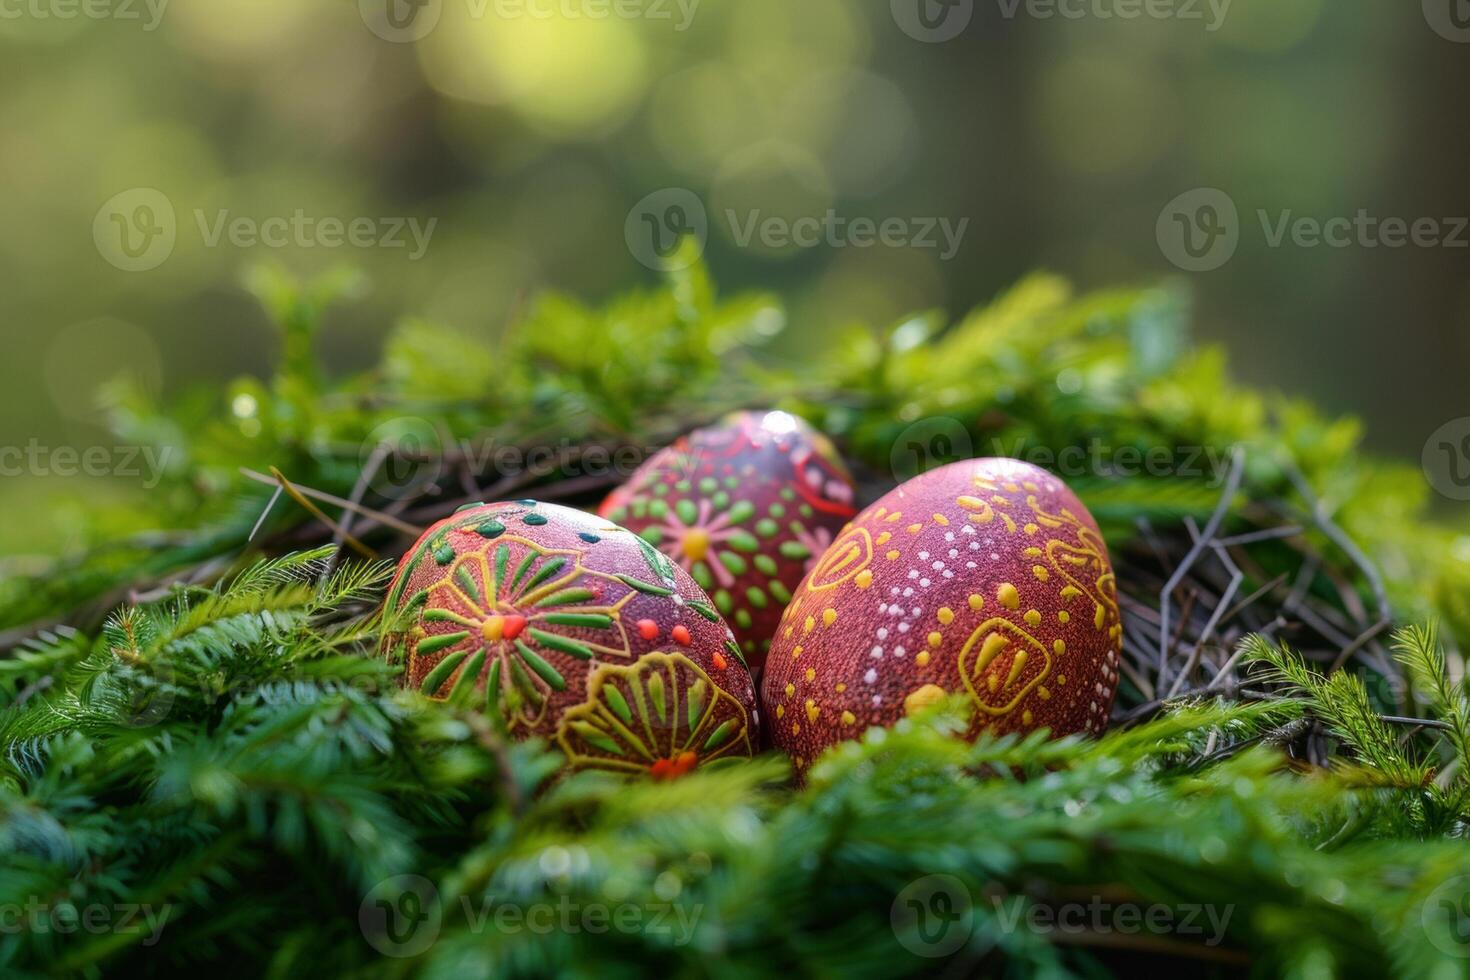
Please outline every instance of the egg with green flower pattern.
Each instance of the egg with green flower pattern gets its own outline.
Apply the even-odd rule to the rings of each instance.
[[[402,560],[387,599],[389,626],[384,645],[389,657],[403,664],[405,684],[432,698],[480,711],[515,738],[542,736],[562,748],[572,766],[670,778],[711,763],[750,757],[759,741],[754,683],[727,624],[689,575],[637,535],[598,517],[564,507],[525,500],[470,506],[430,528]]]
[[[855,512],[853,482],[828,439],[788,412],[739,412],[716,425],[694,431],[650,459],[604,503],[599,513],[639,534],[684,569],[711,595],[718,610],[729,620],[748,663],[757,676],[786,604],[811,566]]]

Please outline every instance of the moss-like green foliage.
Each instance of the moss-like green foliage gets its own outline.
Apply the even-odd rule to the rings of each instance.
[[[350,564],[328,573],[323,550],[258,565],[218,589],[196,590],[115,616],[97,639],[53,635],[6,664],[0,714],[0,906],[110,910],[145,907],[157,925],[62,934],[44,926],[0,934],[0,961],[10,970],[169,972],[209,959],[246,974],[422,973],[426,976],[679,973],[920,975],[939,953],[957,970],[1069,972],[1146,962],[1271,973],[1425,976],[1456,965],[1470,857],[1458,839],[1466,818],[1465,691],[1444,681],[1432,637],[1406,632],[1401,653],[1434,691],[1427,720],[1444,739],[1421,758],[1367,710],[1361,691],[1312,676],[1279,649],[1253,648],[1303,696],[1240,704],[1184,703],[1155,721],[1093,741],[1032,738],[963,743],[958,703],[829,753],[801,791],[785,786],[786,764],[772,757],[656,785],[591,773],[554,781],[559,758],[536,744],[506,745],[476,709],[398,691],[390,668],[372,654],[378,630],[365,605],[386,569]],[[1344,738],[1344,767],[1303,777],[1265,742],[1313,711]],[[1429,764],[1439,751],[1456,761],[1437,782]]]
[[[1100,969],[1305,976],[1458,976],[1470,937],[1470,708],[1457,664],[1431,630],[1409,629],[1363,673],[1353,655],[1377,644],[1369,622],[1387,605],[1396,624],[1439,621],[1451,646],[1470,637],[1467,572],[1452,556],[1453,532],[1426,519],[1424,482],[1409,468],[1359,458],[1357,425],[1233,384],[1219,352],[1190,346],[1183,298],[1158,288],[1076,297],[1060,280],[1038,276],[956,324],[925,314],[881,330],[787,331],[779,304],[763,296],[719,301],[701,267],[598,310],[565,298],[542,297],[498,337],[470,337],[415,320],[397,329],[376,372],[330,383],[310,352],[323,309],[351,282],[341,277],[302,287],[264,274],[253,283],[283,333],[279,372],[162,408],[121,387],[111,393],[119,439],[175,449],[165,481],[141,503],[110,509],[92,547],[35,576],[0,580],[0,624],[12,649],[0,662],[0,972],[166,973],[205,963],[232,975],[921,975],[940,965],[958,975],[1094,974]],[[1215,515],[1222,533],[1252,532],[1301,513],[1312,573],[1271,592],[1286,546],[1267,538],[1227,599],[1257,593],[1261,622],[1313,613],[1343,649],[1314,660],[1255,636],[1230,661],[1228,686],[1186,696],[1199,663],[1124,679],[1137,710],[1100,741],[956,740],[961,704],[829,753],[799,790],[775,757],[653,785],[588,774],[558,779],[558,757],[538,744],[508,745],[475,706],[399,692],[396,669],[377,653],[386,562],[347,560],[343,540],[391,558],[417,527],[480,495],[592,500],[606,485],[574,464],[586,449],[651,448],[728,409],[761,404],[798,410],[835,436],[871,491],[952,456],[1083,452],[1083,470],[1063,473],[1100,519],[1116,557],[1184,541]],[[528,474],[476,466],[490,446],[570,448],[546,470]],[[241,474],[276,470],[312,495],[331,525],[283,494],[250,538],[276,487]],[[372,472],[388,458],[428,475],[382,491]],[[1120,585],[1146,623],[1153,591],[1120,562]],[[1222,499],[1223,468],[1240,458],[1239,491]],[[101,925],[61,931],[73,908]]]
[[[1187,301],[1167,289],[1143,289],[1078,297],[1059,279],[1039,275],[953,325],[930,313],[885,328],[787,329],[780,305],[766,296],[718,299],[702,267],[695,264],[658,289],[630,294],[598,310],[556,295],[536,300],[498,335],[475,336],[409,319],[389,338],[379,370],[329,384],[310,353],[323,310],[352,283],[340,274],[303,287],[261,272],[251,281],[282,335],[283,362],[273,379],[240,379],[223,392],[194,396],[164,409],[122,384],[108,394],[119,443],[170,448],[166,478],[139,504],[118,514],[100,501],[96,548],[39,575],[0,580],[0,630],[54,617],[212,557],[238,557],[273,488],[242,479],[240,471],[278,468],[294,483],[346,497],[379,444],[396,445],[435,458],[418,514],[426,524],[436,502],[450,509],[470,485],[486,491],[515,476],[520,458],[496,450],[541,448],[551,469],[513,485],[526,492],[575,470],[579,450],[655,449],[683,430],[739,406],[781,405],[811,417],[880,485],[958,455],[1016,455],[1059,467],[1100,519],[1112,545],[1134,534],[1139,520],[1207,516],[1219,496],[1223,463],[1236,446],[1246,450],[1247,477],[1239,504],[1276,497],[1301,502],[1287,470],[1300,474],[1321,505],[1383,570],[1396,609],[1405,621],[1441,617],[1458,641],[1470,640],[1470,566],[1450,555],[1451,530],[1424,520],[1429,488],[1414,467],[1359,457],[1357,422],[1327,419],[1298,400],[1259,393],[1231,382],[1221,351],[1189,344]],[[275,546],[309,516],[293,506],[277,507],[255,541]]]

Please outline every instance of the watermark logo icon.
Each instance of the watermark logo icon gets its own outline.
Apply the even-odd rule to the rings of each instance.
[[[974,454],[973,442],[967,428],[957,419],[945,416],[923,418],[906,428],[895,441],[890,452],[891,471],[896,479],[903,481],[935,468],[964,459],[972,458]]]
[[[136,664],[124,681],[122,721],[126,726],[136,729],[147,729],[159,724],[168,716],[174,704],[177,692],[176,678],[173,670],[168,664]]]
[[[161,191],[151,188],[131,188],[113,196],[98,210],[93,223],[93,238],[99,253],[110,264],[123,271],[136,272],[152,270],[163,264],[173,252],[177,238],[177,219],[172,203]]]
[[[695,193],[683,188],[665,188],[647,195],[631,209],[625,222],[625,239],[631,254],[644,266],[662,272],[677,271],[691,266],[702,256],[708,240],[709,226],[708,215],[703,203]]]
[[[1470,500],[1470,417],[1462,417],[1447,422],[1432,433],[1424,445],[1421,460],[1424,472],[1431,486],[1440,494],[1450,499],[1460,501]]]
[[[421,40],[435,29],[442,14],[442,0],[358,0],[359,13],[367,28],[382,39],[391,43],[411,43]]]
[[[1186,271],[1199,272],[1216,270],[1226,264],[1234,254],[1239,243],[1241,229],[1238,211],[1233,199],[1223,191],[1213,188],[1199,188],[1183,193],[1169,202],[1160,213],[1156,227],[1156,237],[1162,253],[1174,265]]]
[[[890,0],[892,16],[897,24],[908,36],[925,43],[943,43],[958,37],[969,26],[974,14],[974,0]]]
[[[409,874],[392,877],[376,884],[364,898],[359,908],[359,925],[365,939],[376,950],[386,956],[405,958],[416,956],[428,949],[438,938],[442,923],[442,908],[437,890],[433,883],[421,876]]]
[[[444,446],[438,429],[428,420],[418,417],[401,417],[381,423],[365,438],[360,451],[360,462],[365,472],[370,472],[368,487],[384,499],[397,500],[415,497],[437,482],[444,472]]]
[[[1453,42],[1462,43],[1470,43],[1470,0],[1422,0],[1423,13],[1428,24],[1438,35]]]
[[[1422,922],[1432,944],[1444,954],[1461,958],[1470,958],[1470,876],[1462,875],[1443,882],[1430,893],[1422,908]]]
[[[952,954],[969,940],[974,930],[974,913],[970,892],[961,880],[951,875],[927,875],[910,883],[895,897],[890,912],[890,923],[896,938],[903,947],[915,955],[928,958],[940,958]]]

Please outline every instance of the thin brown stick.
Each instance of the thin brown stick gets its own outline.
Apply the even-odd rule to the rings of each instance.
[[[352,535],[344,530],[340,524],[333,520],[292,485],[279,469],[272,467],[271,471],[283,489],[296,502],[341,537],[343,541],[364,557],[370,560],[377,559],[377,553]]]
[[[1245,609],[1252,605],[1284,583],[1289,577],[1289,573],[1284,572],[1258,589],[1229,609],[1221,619],[1221,626],[1231,621]]]
[[[1392,615],[1385,584],[1376,566],[1353,540],[1332,520],[1324,503],[1317,497],[1301,472],[1290,460],[1285,460],[1283,468],[1309,506],[1316,521],[1323,531],[1354,563],[1364,575],[1373,591],[1377,604],[1380,619],[1392,620]]]
[[[381,443],[374,450],[365,464],[355,484],[349,500],[351,504],[358,505],[371,481],[375,477],[392,448],[387,443]],[[334,570],[340,555],[340,547],[346,534],[350,532],[357,512],[350,507],[344,509],[339,532],[333,538],[334,551],[328,560],[322,576],[325,581]]]
[[[1226,548],[1297,536],[1304,532],[1304,528],[1298,525],[1288,525],[1281,527],[1269,528],[1224,538],[1217,539],[1214,543],[1219,546]]]
[[[1391,621],[1385,619],[1375,623],[1342,649],[1332,666],[1330,672],[1340,669],[1356,653],[1392,625]]]
[[[1206,541],[1215,537],[1229,510],[1243,478],[1245,453],[1237,446],[1232,452],[1232,465],[1219,501],[1198,541],[1193,545],[1183,561],[1176,567],[1160,593],[1161,634],[1159,656],[1159,674],[1161,688],[1168,676],[1169,634],[1172,595],[1206,548]]]
[[[426,528],[412,525],[384,512],[363,506],[334,495],[308,487],[292,485],[296,492],[302,496],[340,507],[371,519],[383,525],[416,537],[420,536]],[[241,467],[240,473],[247,478],[266,485],[277,486],[279,482],[274,477]]]

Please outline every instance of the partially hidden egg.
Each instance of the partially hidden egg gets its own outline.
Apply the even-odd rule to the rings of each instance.
[[[788,412],[736,412],[717,425],[696,430],[651,458],[605,501],[599,513],[637,532],[681,566],[712,596],[718,610],[730,620],[738,641],[757,677],[779,620],[796,587],[842,526],[855,514],[853,481],[828,439]]]
[[[404,683],[432,698],[465,702],[498,718],[516,739],[542,735],[564,750],[572,766],[672,777],[714,760],[751,756],[758,745],[758,715],[753,682],[728,627],[705,594],[685,572],[633,533],[594,516],[561,506],[527,501],[474,505],[432,526],[402,559],[387,599],[392,625],[385,641],[389,655],[404,663]]]
[[[887,494],[855,519],[820,559],[786,611],[765,666],[761,701],[774,742],[803,770],[827,746],[860,736],[869,725],[888,726],[953,694],[966,695],[975,708],[969,737],[1049,728],[1053,736],[1104,731],[1117,685],[1122,633],[1113,571],[1099,528],[1077,497],[1059,479],[1032,465],[1006,458],[960,461],[920,475]]]

